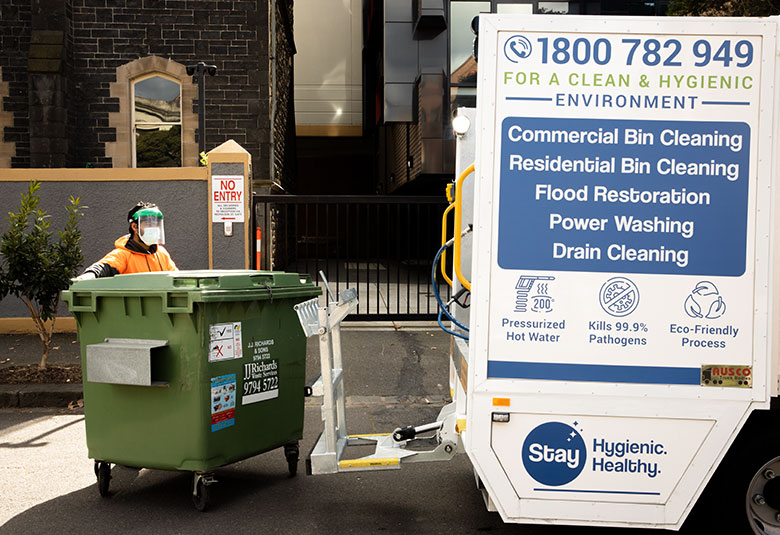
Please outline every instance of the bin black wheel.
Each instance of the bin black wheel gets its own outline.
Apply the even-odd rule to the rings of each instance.
[[[98,489],[100,496],[105,497],[111,496],[110,495],[109,489],[111,477],[111,468],[109,463],[101,461],[95,465],[95,469],[98,483]]]
[[[210,497],[208,487],[201,478],[198,478],[195,484],[194,492],[192,495],[193,504],[198,511],[203,512],[207,509]]]
[[[293,443],[284,446],[284,451],[285,455],[288,465],[288,470],[291,478],[297,474],[297,470],[299,458],[299,448],[297,443]]]

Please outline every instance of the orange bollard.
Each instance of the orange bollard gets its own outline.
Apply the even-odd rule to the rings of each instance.
[[[256,269],[259,270],[261,269],[261,236],[262,234],[261,229],[258,225],[256,228]]]

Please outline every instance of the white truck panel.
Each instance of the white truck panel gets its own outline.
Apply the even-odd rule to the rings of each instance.
[[[777,21],[773,19],[702,19],[489,15],[480,17],[477,147],[467,405],[468,427],[462,440],[479,476],[504,520],[514,522],[679,528],[752,410],[766,408],[777,389],[778,290],[772,283],[777,249],[773,232],[778,193],[772,190],[779,163],[775,155]],[[493,422],[494,413],[509,414],[509,422]]]

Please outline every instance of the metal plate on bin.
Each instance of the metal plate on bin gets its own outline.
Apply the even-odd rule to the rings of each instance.
[[[126,339],[113,338],[107,338],[103,343],[88,345],[86,352],[86,376],[87,382],[145,386],[154,386],[151,375],[151,350],[158,347],[168,346],[167,340]]]

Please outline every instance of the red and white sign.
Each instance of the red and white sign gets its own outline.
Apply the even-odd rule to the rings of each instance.
[[[212,175],[212,182],[211,194],[212,206],[212,222],[244,222],[245,191],[244,184],[244,177],[240,175]]]

